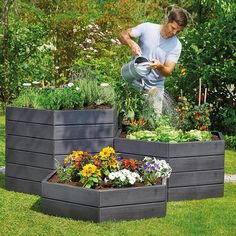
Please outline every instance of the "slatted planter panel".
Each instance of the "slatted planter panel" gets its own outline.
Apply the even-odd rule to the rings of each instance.
[[[142,159],[146,156],[155,157],[168,161],[173,171],[169,180],[167,181],[168,201],[183,200],[199,199],[215,197],[223,197],[224,193],[224,142],[223,137],[220,133],[214,132],[213,133],[219,135],[219,140],[204,142],[189,142],[173,144],[169,143],[152,142],[136,140],[132,140],[116,137],[114,140],[114,146],[115,150],[128,158]]]
[[[42,183],[42,197],[41,208],[43,212],[47,214],[72,218],[80,220],[85,220],[97,222],[120,220],[130,220],[154,217],[162,217],[166,215],[166,206],[167,194],[166,185],[162,185],[138,187],[122,188],[101,190],[89,189],[73,186],[63,184],[53,183],[48,181],[56,172],[52,172]]]
[[[56,111],[40,110],[25,108],[7,107],[6,116],[6,185],[7,189],[17,191],[41,195],[41,182],[51,171],[55,169],[55,160],[62,161],[67,154],[74,150],[82,150],[90,152],[97,152],[106,146],[113,146],[113,138],[117,132],[117,122],[116,109],[88,110],[70,110]]]

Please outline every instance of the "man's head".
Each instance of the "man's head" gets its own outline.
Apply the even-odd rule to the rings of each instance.
[[[186,14],[184,10],[180,8],[176,8],[178,9],[174,9],[169,13],[167,22],[165,23],[163,29],[164,27],[164,36],[165,38],[169,38],[174,36],[178,34],[178,33],[182,31],[187,24],[188,23],[188,19]]]

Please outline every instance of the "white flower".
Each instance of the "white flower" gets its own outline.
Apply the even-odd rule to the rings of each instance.
[[[86,38],[85,41],[87,43],[92,43],[92,40],[88,38]]]
[[[103,87],[108,87],[110,85],[107,83],[101,83],[100,86]]]
[[[110,180],[114,180],[116,176],[114,172],[110,172],[112,173],[109,173],[108,177]]]
[[[29,83],[23,83],[22,85],[26,87],[29,87],[33,84]]]
[[[78,87],[76,87],[76,90],[79,91],[81,89]]]
[[[111,42],[116,44],[117,43],[116,40],[112,39],[111,38]]]
[[[33,81],[32,84],[35,85],[39,85],[41,83],[37,81]]]
[[[120,175],[119,177],[122,182],[124,182],[126,179],[125,175]]]
[[[129,183],[133,185],[136,181],[137,180],[133,177],[130,177],[129,179]]]
[[[90,55],[86,55],[87,58],[91,58],[91,56]]]
[[[71,81],[69,84],[68,82],[68,87],[70,87],[74,86],[74,85]]]
[[[59,66],[56,66],[55,69],[58,70],[59,68]]]

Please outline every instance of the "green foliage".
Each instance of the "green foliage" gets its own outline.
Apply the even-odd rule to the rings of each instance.
[[[226,148],[228,149],[232,149],[236,150],[236,136],[231,136],[225,135],[224,138],[226,144]]]
[[[73,169],[71,168],[65,168],[62,166],[57,162],[56,165],[56,170],[58,178],[60,183],[68,183],[72,181],[72,179]]]
[[[165,119],[167,118],[163,117],[159,119],[159,125],[154,131],[146,130],[141,130],[134,132],[130,132],[127,136],[128,138],[133,139],[143,140],[150,141],[166,142],[175,143],[180,142],[201,141],[210,141],[212,138],[212,133],[208,131],[192,130],[184,132],[181,130],[176,129],[173,125],[169,124],[171,122]]]
[[[46,88],[42,89],[36,88],[27,88],[21,92],[19,96],[13,101],[13,105],[20,107],[29,107],[39,109],[57,110],[70,109],[82,109],[85,107],[92,105],[100,105],[102,104],[110,106],[114,106],[115,96],[112,87],[109,87],[109,90],[98,85],[96,81],[92,79],[86,79],[78,81],[76,84],[68,84],[68,86],[60,88]]]
[[[167,79],[166,87],[171,94],[176,96],[180,94],[180,89],[182,89],[184,95],[192,101],[196,101],[198,98],[198,93],[199,79],[202,78],[203,92],[205,87],[208,89],[207,98],[207,102],[212,105],[211,121],[212,123],[211,129],[223,131],[226,133],[235,134],[236,130],[235,128],[233,132],[231,127],[225,127],[224,122],[236,125],[235,124],[234,113],[235,115],[235,102],[236,87],[232,86],[235,82],[236,67],[235,62],[235,52],[236,48],[235,41],[236,24],[235,26],[236,14],[231,14],[225,15],[217,19],[211,20],[194,28],[186,29],[185,33],[180,37],[183,45],[183,50],[179,66],[176,69],[172,77]],[[221,112],[223,108],[225,112]]]

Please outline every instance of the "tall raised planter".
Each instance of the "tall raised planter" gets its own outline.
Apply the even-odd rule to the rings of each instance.
[[[166,185],[161,185],[138,187],[105,189],[105,190],[88,189],[80,187],[63,184],[49,182],[49,180],[56,172],[52,172],[42,183],[42,197],[41,208],[44,213],[52,215],[68,217],[80,220],[87,220],[97,222],[120,220],[129,220],[156,217],[162,217],[166,215]]]
[[[173,172],[167,182],[168,201],[183,200],[199,199],[215,197],[222,197],[224,194],[224,149],[225,143],[221,133],[215,132],[214,134],[218,135],[219,140],[204,142],[192,142],[178,143],[174,144],[170,143],[152,142],[136,140],[132,140],[116,137],[114,140],[114,147],[116,151],[123,154],[129,158],[143,159],[144,156],[157,157],[160,159],[164,159],[171,165]]]
[[[117,132],[117,118],[116,109],[86,110],[70,110],[54,111],[25,108],[7,107],[6,112],[6,188],[11,190],[41,195],[41,182],[51,171],[55,169],[55,160],[63,160],[65,156],[74,150],[82,150],[90,152],[98,152],[102,148],[106,146],[113,146],[113,138]]]

